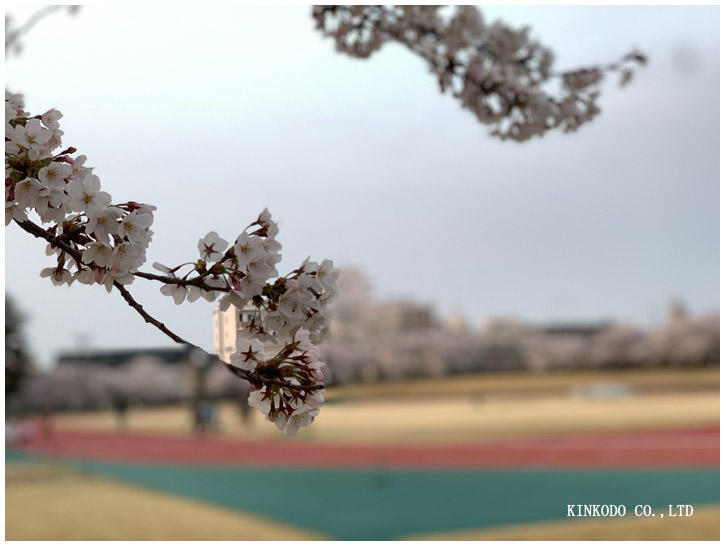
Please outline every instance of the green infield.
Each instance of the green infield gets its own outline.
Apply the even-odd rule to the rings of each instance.
[[[238,510],[341,539],[385,540],[415,535],[545,521],[573,521],[566,517],[568,504],[624,504],[631,515],[636,504],[646,504],[656,508],[679,504],[703,505],[719,503],[719,470],[524,470],[508,471],[397,470],[228,468],[199,466],[126,464],[78,461],[73,465],[85,473],[109,477],[155,490]]]

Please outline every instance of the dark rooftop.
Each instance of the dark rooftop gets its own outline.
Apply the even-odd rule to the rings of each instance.
[[[166,364],[176,364],[185,361],[189,352],[188,347],[171,347],[167,348],[149,348],[127,349],[105,350],[82,350],[62,352],[58,355],[57,362],[58,365],[73,363],[103,364],[111,366],[120,366],[134,359],[141,357],[149,357],[157,359]]]

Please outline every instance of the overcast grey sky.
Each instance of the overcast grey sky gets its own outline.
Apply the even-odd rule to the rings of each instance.
[[[115,202],[133,200],[158,205],[149,260],[172,265],[197,257],[196,241],[212,229],[230,241],[267,205],[280,224],[284,273],[308,256],[361,267],[370,277],[377,297],[409,296],[432,303],[441,314],[460,309],[477,325],[484,316],[517,315],[527,320],[617,319],[649,326],[662,318],[668,300],[678,296],[695,312],[719,307],[719,7],[499,7],[487,6],[484,17],[533,26],[534,34],[555,51],[559,69],[611,60],[637,45],[652,61],[624,91],[607,85],[601,104],[604,113],[574,134],[555,134],[524,144],[498,142],[449,96],[442,96],[423,62],[393,43],[364,62],[341,55],[315,31],[308,7],[111,8],[86,6],[75,18],[59,13],[40,23],[24,41],[24,53],[6,62],[7,88],[25,94],[27,110],[38,113],[55,106],[63,112],[64,143],[84,153]],[[171,343],[114,295],[97,286],[54,287],[38,273],[50,264],[42,243],[11,225],[6,232],[6,289],[28,314],[32,349],[40,361],[48,364],[59,349],[72,348],[84,334],[95,347],[162,346]],[[212,304],[203,301],[176,307],[153,283],[137,279],[132,290],[145,307],[181,335],[212,349]]]

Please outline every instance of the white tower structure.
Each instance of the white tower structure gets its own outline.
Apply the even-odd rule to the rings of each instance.
[[[236,351],[236,341],[239,330],[249,323],[254,316],[256,309],[252,304],[240,310],[231,305],[226,311],[221,311],[218,307],[214,309],[214,344],[215,352],[220,360],[229,364],[231,354]]]

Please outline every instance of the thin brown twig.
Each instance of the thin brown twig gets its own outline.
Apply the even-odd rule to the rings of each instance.
[[[214,287],[209,285],[204,282],[202,277],[198,277],[191,279],[183,279],[139,271],[132,274],[137,277],[149,280],[154,280],[168,284],[174,284],[182,286],[194,286],[208,291],[229,292],[231,288],[225,287]]]
[[[203,351],[204,350],[182,338],[167,328],[164,324],[153,317],[143,309],[143,306],[135,300],[127,289],[117,281],[113,281],[113,286],[118,290],[125,301],[144,318],[145,322],[153,325],[177,343],[186,345],[194,349],[198,349]]]

